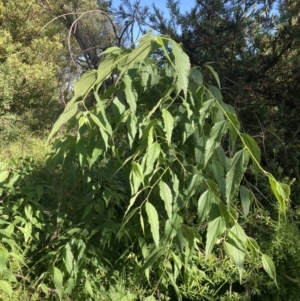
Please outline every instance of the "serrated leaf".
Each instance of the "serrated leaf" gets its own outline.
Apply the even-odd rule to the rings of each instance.
[[[108,134],[108,130],[106,128],[97,116],[90,112],[89,115],[91,119],[98,127],[102,137],[105,144],[106,148],[109,147],[108,143],[108,139],[109,135]]]
[[[136,194],[140,185],[143,181],[143,174],[142,167],[136,162],[132,162],[131,164],[130,181],[131,188],[132,192],[132,195]]]
[[[128,117],[126,123],[126,124],[128,131],[127,136],[128,134],[129,144],[131,148],[135,137],[137,133],[137,119],[133,112]]]
[[[160,154],[161,150],[161,148],[158,142],[155,142],[148,147],[148,151],[146,155],[146,164],[145,169],[146,167],[145,174],[146,175],[153,171],[153,167],[155,162],[158,158]]]
[[[69,121],[77,112],[78,107],[78,103],[76,101],[75,103],[69,104],[68,104],[63,112],[55,123],[48,137],[47,141],[48,143],[51,139],[57,132],[61,127],[63,125]]]
[[[142,62],[148,57],[150,53],[160,47],[159,46],[156,42],[154,37],[152,37],[152,33],[148,33],[148,34],[142,36],[137,42],[137,47],[133,50],[129,52],[129,53],[122,62],[123,65],[120,72],[120,77],[128,70],[133,67],[134,64],[138,62]]]
[[[9,171],[5,170],[3,171],[1,171],[0,174],[0,183],[3,183],[9,176]]]
[[[259,166],[261,158],[261,152],[259,147],[255,140],[249,135],[245,133],[243,133],[242,136],[242,141],[244,145],[248,150],[249,154],[250,154],[253,167],[256,177],[257,178],[259,170],[260,170],[260,166]]]
[[[175,58],[175,64],[177,72],[177,79],[176,84],[177,94],[178,94],[183,90],[186,99],[187,93],[188,83],[190,71],[190,62],[189,58],[184,52],[182,49],[175,41],[171,40],[170,42],[172,50],[172,52]]]
[[[238,189],[243,176],[245,171],[246,170],[249,159],[249,155],[248,150],[244,149],[239,151],[235,154],[231,160],[231,162],[226,178],[226,198],[227,204],[230,204],[232,199],[236,193]]]
[[[215,70],[210,65],[206,65],[206,67],[210,70],[214,77],[217,83],[219,88],[220,88],[220,80],[217,72],[215,72]]]
[[[132,113],[134,113],[136,112],[136,108],[137,96],[133,89],[132,80],[130,76],[126,73],[123,77],[123,81],[125,85],[125,90],[126,100],[129,105],[130,108]]]
[[[53,266],[51,270],[51,274],[54,285],[61,301],[62,298],[63,286],[63,275],[62,273],[57,267]]]
[[[173,117],[168,110],[164,109],[162,109],[162,115],[164,122],[164,131],[166,134],[166,138],[169,145],[171,142],[172,133],[174,126],[174,119]]]
[[[70,245],[68,243],[64,248],[63,259],[66,269],[71,276],[72,270],[73,272],[74,262],[74,257],[71,251]]]
[[[221,216],[218,217],[208,223],[207,235],[205,253],[205,257],[206,261],[207,259],[211,253],[217,241],[218,241],[225,230],[226,228],[226,224],[224,218]]]
[[[163,201],[164,201],[165,207],[169,220],[173,219],[172,218],[172,210],[173,198],[172,193],[170,188],[165,182],[161,181],[159,183],[160,192],[160,196]]]
[[[220,145],[221,139],[223,135],[227,130],[227,123],[224,119],[223,121],[217,122],[212,128],[208,140],[207,138],[205,153],[205,160],[204,165],[206,166],[207,163],[211,157],[218,146]]]
[[[13,292],[11,285],[7,281],[1,280],[0,281],[0,289],[3,291],[11,297]]]
[[[206,101],[205,101],[202,106],[201,105],[200,112],[199,121],[200,125],[203,125],[204,123],[205,118],[206,118],[211,110],[212,107],[216,104],[216,100],[214,99],[210,99]]]
[[[156,246],[160,245],[159,244],[159,221],[157,212],[155,208],[152,204],[147,201],[145,205],[146,213],[147,213],[148,219],[150,226],[151,232]]]
[[[241,203],[243,210],[244,215],[246,218],[249,213],[250,207],[252,202],[254,198],[254,196],[252,192],[244,186],[242,184],[240,187],[240,197]]]
[[[272,259],[268,256],[264,254],[262,254],[262,264],[264,269],[271,278],[276,284],[277,286],[276,276],[276,272],[274,263]]]
[[[244,261],[246,253],[246,247],[247,237],[244,231],[239,224],[235,224],[230,230],[227,236],[227,240],[224,244],[225,249],[227,253],[231,258],[234,262],[239,272],[240,278],[240,283],[242,280],[242,274]]]
[[[198,201],[198,216],[200,224],[204,219],[205,219],[209,212],[215,196],[213,192],[209,190],[207,190],[201,195]]]

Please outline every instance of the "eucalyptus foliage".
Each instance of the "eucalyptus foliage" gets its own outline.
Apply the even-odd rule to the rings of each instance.
[[[141,38],[134,49],[109,48],[101,54],[102,59],[98,69],[87,73],[75,83],[73,97],[55,124],[49,137],[54,149],[48,161],[57,168],[61,167],[66,177],[72,178],[72,186],[66,188],[57,210],[56,221],[29,198],[12,211],[25,210],[25,217],[14,222],[23,234],[25,244],[32,239],[46,238],[42,247],[48,250],[41,255],[34,271],[42,274],[34,282],[47,295],[53,283],[57,294],[62,299],[64,295],[75,296],[79,300],[116,300],[116,296],[122,289],[116,289],[115,280],[121,276],[135,275],[133,281],[148,287],[146,300],[161,300],[164,295],[176,296],[179,300],[190,291],[196,290],[196,298],[206,298],[199,288],[195,290],[195,279],[205,279],[208,288],[211,280],[206,276],[205,269],[200,261],[208,262],[222,250],[234,263],[242,281],[245,260],[252,258],[258,270],[261,266],[276,284],[275,268],[271,258],[261,252],[256,241],[247,235],[243,224],[252,207],[256,202],[254,194],[241,182],[246,170],[255,174],[261,173],[269,179],[271,189],[278,203],[279,213],[284,219],[290,191],[288,185],[278,182],[260,166],[260,150],[253,138],[240,130],[240,125],[233,107],[223,102],[218,75],[210,66],[206,66],[215,78],[217,86],[204,82],[201,71],[198,67],[191,67],[188,57],[177,43],[165,36],[154,36],[150,33]],[[4,165],[0,174],[0,184],[4,187],[3,194],[14,187],[14,181]],[[109,77],[114,83],[103,94],[99,93],[104,82]],[[32,190],[33,200],[47,194],[42,188]],[[95,97],[96,106],[88,109],[86,103],[90,97]],[[132,301],[138,298],[139,292],[127,292],[127,298]],[[7,220],[0,235],[8,235],[6,227],[15,228]],[[4,279],[7,293],[11,294],[9,281]],[[54,138],[57,132],[67,131],[62,138]],[[10,247],[4,241],[2,249],[10,252]]]

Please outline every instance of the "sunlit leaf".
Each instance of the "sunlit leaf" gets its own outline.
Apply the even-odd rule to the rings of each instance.
[[[161,181],[159,183],[160,192],[160,196],[164,202],[166,211],[169,219],[171,220],[172,216],[172,206],[173,200],[172,193],[170,188],[165,182]]]
[[[143,174],[142,167],[136,162],[132,162],[131,165],[130,182],[131,187],[132,191],[132,195],[133,195],[137,192],[140,185],[143,181]]]
[[[1,275],[3,271],[6,267],[7,262],[9,257],[9,253],[8,252],[5,248],[1,247],[0,250],[0,273]]]
[[[227,236],[227,240],[224,244],[225,249],[227,253],[231,258],[234,262],[239,272],[240,278],[240,283],[242,280],[242,276],[244,261],[246,253],[246,247],[247,237],[244,231],[239,224],[235,224],[230,230]]]
[[[174,126],[174,119],[171,114],[170,114],[168,110],[164,109],[162,109],[162,115],[164,122],[164,132],[165,130],[167,140],[170,145],[171,142],[172,133]]]
[[[74,257],[71,251],[70,245],[68,244],[67,244],[64,249],[63,259],[66,269],[70,275],[72,273],[74,264]]]
[[[158,142],[155,142],[148,147],[148,151],[146,157],[146,168],[145,175],[149,174],[153,169],[154,164],[158,158],[160,154],[161,150],[161,148]]]
[[[0,289],[3,291],[11,297],[13,292],[11,285],[7,281],[1,280],[0,281]]]
[[[245,133],[243,133],[242,136],[242,141],[245,147],[247,147],[249,153],[252,161],[253,167],[256,177],[257,178],[259,170],[260,170],[260,166],[259,166],[261,158],[261,152],[259,147],[257,143],[252,137]]]
[[[94,295],[92,287],[88,279],[86,279],[85,284],[84,286],[89,295],[93,298]]]
[[[172,52],[175,58],[175,64],[177,71],[177,80],[176,84],[177,88],[177,93],[179,94],[182,89],[186,98],[187,92],[189,75],[190,71],[190,63],[189,58],[184,52],[182,49],[175,41],[171,40],[171,44]]]
[[[78,103],[76,101],[75,103],[69,104],[67,106],[64,111],[60,116],[53,126],[51,131],[48,137],[48,143],[51,139],[63,125],[67,123],[77,112],[78,107]]]
[[[55,286],[55,287],[60,299],[62,299],[63,287],[63,275],[62,273],[57,267],[53,266],[50,271],[51,271],[51,274],[53,282]]]
[[[0,183],[4,182],[9,176],[9,171],[7,170],[3,170],[5,171],[0,171]]]
[[[230,204],[238,189],[243,176],[245,171],[246,170],[249,159],[249,155],[248,150],[244,149],[239,151],[235,154],[231,160],[231,163],[228,172],[226,176],[226,198],[227,204]]]
[[[207,236],[206,240],[205,257],[207,261],[207,259],[211,253],[217,241],[218,241],[225,230],[226,228],[226,224],[224,218],[225,217],[220,216],[216,218],[208,223]]]
[[[208,140],[207,138],[205,153],[205,162],[204,164],[206,165],[208,161],[211,157],[218,146],[220,145],[221,139],[223,135],[227,130],[227,121],[223,120],[225,121],[221,121],[215,124],[212,128]]]
[[[208,190],[201,195],[198,201],[198,216],[200,224],[204,219],[205,219],[209,212],[211,208],[211,205],[214,199],[214,194],[212,191]]]
[[[276,272],[274,263],[272,259],[268,256],[264,254],[263,253],[261,258],[262,260],[262,264],[264,269],[271,278],[271,280],[272,278],[277,285],[276,276]]]
[[[157,212],[155,208],[150,202],[146,202],[145,207],[148,218],[148,219],[150,226],[152,235],[156,246],[160,245],[159,244],[159,221]]]

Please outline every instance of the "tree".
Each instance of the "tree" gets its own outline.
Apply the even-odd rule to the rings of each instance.
[[[52,114],[55,109],[53,102],[57,96],[55,92],[58,85],[57,73],[63,52],[63,48],[58,31],[53,25],[43,29],[45,18],[35,1],[0,1],[0,22],[1,30],[0,47],[1,51],[0,66],[0,106],[1,124],[7,122],[7,116],[22,116],[24,122],[34,127],[37,124],[46,124],[46,119]],[[51,113],[46,113],[48,109]],[[26,118],[24,114],[28,114]]]

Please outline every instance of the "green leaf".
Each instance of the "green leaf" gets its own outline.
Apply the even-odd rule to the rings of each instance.
[[[130,147],[132,147],[134,139],[137,133],[137,118],[134,113],[132,113],[128,116],[126,124],[128,131],[128,135],[129,143]]]
[[[145,175],[147,175],[151,172],[153,171],[153,167],[155,162],[158,158],[161,152],[161,148],[158,142],[155,142],[148,147],[148,151],[146,155],[146,166]]]
[[[9,257],[9,253],[8,252],[5,248],[1,247],[0,250],[0,274],[2,274],[2,273],[6,267],[7,262]]]
[[[119,77],[123,77],[121,76],[128,70],[133,67],[135,63],[142,62],[144,62],[151,52],[159,48],[155,38],[152,37],[152,33],[148,33],[148,34],[142,36],[137,42],[138,46],[133,50],[129,52],[123,60],[121,69]]]
[[[12,296],[13,291],[11,285],[7,282],[3,280],[0,280],[0,289],[10,296],[11,298]]]
[[[51,269],[51,274],[54,285],[61,301],[62,298],[63,286],[63,275],[61,271],[57,268],[54,265]]]
[[[63,125],[69,121],[77,112],[78,107],[78,103],[76,102],[74,103],[68,104],[63,112],[55,123],[48,137],[47,143],[48,142],[51,140],[51,139]]]
[[[155,208],[151,203],[147,201],[145,205],[146,213],[147,213],[148,219],[150,226],[152,235],[156,246],[160,245],[159,244],[159,221],[157,212]]]
[[[41,283],[40,286],[41,289],[46,296],[48,296],[49,292],[47,285],[45,283]]]
[[[192,197],[196,192],[199,188],[199,186],[203,181],[203,176],[200,174],[194,174],[190,180],[190,181],[186,190],[185,189],[185,193],[188,197]]]
[[[262,264],[264,269],[271,278],[276,284],[277,285],[276,277],[276,273],[275,266],[272,259],[268,256],[264,254],[262,254]]]
[[[206,64],[205,66],[208,68],[213,75],[217,83],[219,88],[221,87],[220,82],[220,80],[217,72],[214,71],[213,67],[209,66],[211,65]]]
[[[203,76],[201,72],[196,68],[198,67],[195,67],[191,68],[191,71],[189,77],[191,82],[192,82],[198,85],[198,86],[202,86],[203,84]]]
[[[83,96],[89,92],[95,84],[97,76],[97,71],[95,70],[91,70],[91,71],[84,73],[81,78],[77,81],[75,82],[74,87],[74,99],[78,99],[79,97]]]
[[[224,119],[223,121],[217,122],[212,128],[208,139],[207,140],[206,144],[205,157],[205,167],[208,161],[211,157],[218,146],[220,145],[221,139],[223,135],[227,130],[227,123]]]
[[[209,190],[207,190],[201,195],[198,201],[198,216],[200,224],[204,219],[205,219],[209,212],[211,208],[211,206],[215,197],[213,192]]]
[[[242,139],[243,145],[247,148],[250,155],[256,177],[257,178],[259,170],[261,169],[259,163],[260,165],[261,156],[261,152],[259,147],[255,140],[252,137],[245,133],[242,134]]]
[[[239,272],[240,278],[240,283],[242,280],[242,276],[244,260],[245,259],[246,251],[247,236],[242,228],[239,224],[235,224],[229,231],[226,242],[224,242],[224,246],[227,253],[231,258],[234,262]]]
[[[249,155],[248,150],[244,149],[239,151],[235,154],[231,160],[231,162],[226,178],[226,198],[227,204],[230,204],[232,199],[235,195],[238,189],[243,176],[245,171],[246,170],[249,159]]]
[[[288,200],[289,202],[290,194],[290,189],[289,185],[276,181],[272,175],[268,175],[269,181],[271,188],[271,189],[275,196],[278,202],[280,211],[282,213],[285,215],[286,214],[287,204]]]
[[[206,261],[207,259],[211,253],[217,241],[218,241],[225,230],[226,229],[226,225],[225,221],[223,217],[220,216],[208,223],[207,235],[205,253],[205,257]]]
[[[5,170],[3,171],[1,171],[0,174],[0,183],[3,183],[9,176],[9,171]]]
[[[129,76],[127,72],[123,77],[123,81],[125,85],[125,90],[126,100],[129,105],[130,108],[132,113],[135,113],[137,104],[136,105],[137,100],[137,96],[133,89],[132,81],[130,76]]]
[[[188,82],[190,71],[190,63],[189,58],[184,52],[182,49],[175,41],[171,40],[171,44],[172,52],[175,58],[175,64],[177,71],[177,83],[176,81],[177,94],[178,94],[183,90],[186,99],[187,94]]]
[[[249,213],[250,208],[251,204],[254,199],[254,196],[252,192],[244,186],[242,184],[240,187],[240,197],[241,203],[243,210],[244,215],[246,218]]]
[[[165,182],[161,181],[159,183],[160,192],[160,196],[163,201],[164,201],[165,207],[169,220],[173,219],[172,218],[172,207],[173,199],[171,190],[167,184]]]
[[[223,105],[223,99],[220,89],[219,90],[216,86],[212,85],[209,85],[209,91],[212,97],[213,96],[218,102],[219,103]],[[222,116],[222,121],[224,118],[224,116],[222,112],[220,116],[219,114],[219,117]],[[220,111],[218,108],[218,115]]]
[[[238,136],[238,132],[240,127],[240,124],[238,119],[235,113],[227,112],[227,116],[229,120],[229,129],[230,133],[231,151],[233,152],[235,148],[236,141]]]
[[[142,167],[136,162],[132,162],[131,164],[130,181],[130,182],[132,193],[133,196],[137,192],[140,185],[143,181],[143,174]]]
[[[169,145],[171,142],[172,133],[174,126],[174,119],[172,115],[170,114],[168,110],[164,109],[162,109],[162,115],[164,122],[164,130],[166,134],[166,138]]]
[[[89,295],[93,298],[94,294],[93,293],[92,287],[88,279],[86,279],[85,284],[84,286]]]
[[[204,102],[200,109],[200,114],[199,121],[200,125],[203,125],[204,123],[205,117],[206,119],[208,115],[211,110],[212,107],[216,104],[216,100],[215,99],[211,99]]]
[[[71,251],[71,249],[69,243],[67,243],[64,249],[63,259],[66,269],[71,276],[72,270],[73,272],[74,262],[74,257]]]

